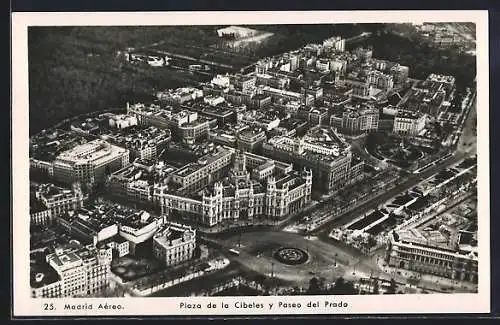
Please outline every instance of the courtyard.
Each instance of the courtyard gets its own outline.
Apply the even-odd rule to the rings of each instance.
[[[158,272],[164,268],[164,266],[160,264],[160,262],[151,258],[137,258],[130,256],[125,256],[113,260],[111,266],[111,271],[115,274],[119,276],[124,282],[129,282],[154,273]]]

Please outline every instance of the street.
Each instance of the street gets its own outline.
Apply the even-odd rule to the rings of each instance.
[[[355,218],[363,214],[385,202],[391,198],[413,187],[423,180],[430,177],[434,174],[458,162],[463,159],[476,154],[476,136],[474,131],[476,114],[476,102],[474,99],[471,103],[471,108],[464,123],[464,126],[454,155],[436,164],[417,174],[411,174],[402,179],[398,185],[384,193],[378,193],[371,198],[354,207],[349,211],[325,223],[316,229],[312,230],[311,234],[315,235],[324,232],[329,233],[332,228],[340,226],[349,222]]]
[[[332,282],[344,273],[344,267],[356,263],[361,254],[350,249],[346,249],[323,241],[315,237],[309,237],[291,233],[271,231],[257,231],[245,233],[241,235],[230,235],[223,238],[209,240],[213,246],[226,251],[232,248],[239,251],[239,255],[228,255],[230,260],[238,262],[245,268],[269,277],[273,276],[277,279],[281,280],[283,284],[307,286],[312,276],[323,277]],[[296,265],[288,265],[278,262],[273,255],[276,250],[283,247],[295,247],[307,252],[309,258],[304,264]]]

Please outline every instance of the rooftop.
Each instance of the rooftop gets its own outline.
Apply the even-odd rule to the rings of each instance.
[[[108,142],[98,139],[87,143],[79,145],[60,154],[57,158],[59,162],[75,164],[82,163],[89,161],[96,164],[100,164],[102,160],[106,159],[111,155],[119,155],[123,154],[128,150],[109,144]]]
[[[68,198],[74,196],[74,191],[66,188],[60,187],[50,183],[46,183],[44,184],[40,184],[37,189],[37,195],[46,199],[51,200],[51,199]]]
[[[227,107],[223,105],[212,106],[204,103],[197,102],[190,106],[185,106],[185,107],[197,112],[211,116],[222,117],[226,117],[232,114],[233,112],[232,110]]]
[[[449,234],[444,231],[440,230],[431,230],[425,231],[420,229],[414,228],[411,228],[399,231],[398,233],[400,240],[410,243],[417,244],[427,247],[441,249],[449,251],[455,251],[457,242],[456,241],[456,234]]]
[[[421,113],[415,111],[399,110],[397,111],[396,117],[401,118],[419,119],[422,115]]]
[[[242,130],[238,133],[239,137],[252,138],[256,136],[260,136],[264,135],[265,137],[265,131],[261,128],[248,128],[243,130]]]
[[[60,278],[56,271],[46,262],[45,257],[45,253],[39,252],[34,253],[30,254],[30,286],[33,288],[39,288],[56,282],[60,280]]]
[[[125,130],[117,130],[101,136],[102,138],[120,146],[126,147],[126,148],[139,150],[148,146],[156,145],[159,143],[170,140],[171,136],[171,133],[169,129],[161,129],[154,126],[150,126],[144,129],[132,127]]]
[[[164,246],[171,246],[173,241],[183,240],[181,241],[192,239],[196,235],[194,230],[191,227],[178,224],[174,224],[170,223],[171,224],[166,224],[163,228],[156,232],[154,236],[154,240]]]

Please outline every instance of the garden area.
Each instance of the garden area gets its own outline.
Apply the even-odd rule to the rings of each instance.
[[[145,276],[161,271],[164,267],[159,261],[147,258],[137,258],[126,256],[119,258],[113,260],[111,266],[111,271],[115,274],[122,278],[124,282],[132,281]]]
[[[369,154],[380,160],[385,161],[401,168],[409,168],[415,165],[416,162],[426,157],[426,152],[416,145],[410,143],[403,138],[381,134],[370,134],[366,141],[366,149]]]

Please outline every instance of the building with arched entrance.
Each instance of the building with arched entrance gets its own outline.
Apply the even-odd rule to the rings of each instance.
[[[387,256],[389,266],[418,272],[422,274],[429,274],[469,282],[477,283],[478,279],[478,256],[477,247],[465,244],[461,244],[461,237],[468,234],[465,232],[458,232],[446,245],[442,244],[434,243],[426,239],[419,233],[418,229],[412,228],[403,230],[391,232],[389,236]]]

